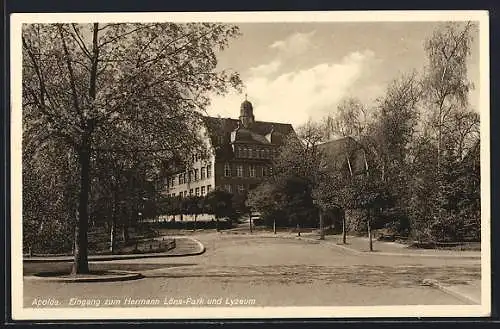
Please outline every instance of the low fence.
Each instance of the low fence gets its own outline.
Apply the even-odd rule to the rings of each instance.
[[[143,246],[142,250],[139,250],[139,242],[136,243],[135,249],[134,253],[145,253],[152,252],[154,248],[156,250],[162,250],[160,251],[165,252],[173,249],[176,248],[176,242],[175,238],[167,238],[165,241],[165,238],[160,239],[155,239],[148,242],[140,242],[144,245]]]
[[[203,229],[228,229],[233,227],[232,222],[226,220],[222,220],[216,221],[217,220],[209,221],[174,221],[158,222],[148,223],[155,229],[182,229],[186,230]]]

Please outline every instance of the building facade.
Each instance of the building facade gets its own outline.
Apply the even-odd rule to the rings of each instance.
[[[168,177],[166,181],[166,195],[185,197],[190,195],[203,196],[216,188],[235,194],[243,194],[257,185],[270,173],[272,160],[278,153],[279,148],[287,138],[296,138],[295,132],[291,124],[260,121],[255,121],[252,103],[245,99],[240,108],[240,114],[239,119],[211,117],[204,117],[206,142],[210,152],[208,159],[195,156],[190,163]]]

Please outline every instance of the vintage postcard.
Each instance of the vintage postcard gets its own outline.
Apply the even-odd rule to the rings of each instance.
[[[11,15],[11,57],[12,315],[14,320],[107,319],[200,319],[489,316],[491,304],[489,122],[489,47],[488,12],[482,11],[279,12],[15,14]]]

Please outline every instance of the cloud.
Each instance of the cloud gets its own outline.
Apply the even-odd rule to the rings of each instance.
[[[342,98],[349,94],[351,87],[363,77],[365,72],[369,71],[374,59],[374,53],[369,50],[353,52],[347,55],[338,62],[331,62],[323,63],[296,71],[288,72],[272,77],[268,75],[253,75],[245,81],[248,98],[254,105],[254,113],[256,120],[265,121],[288,122],[296,126],[304,123],[310,118],[317,120],[321,119],[325,114],[333,112]],[[224,117],[231,117],[235,118],[239,116],[239,108],[243,99],[242,95],[232,94],[226,96],[213,98],[209,112],[212,116],[219,114]],[[363,94],[363,89],[358,91]]]
[[[316,31],[312,31],[307,33],[301,33],[297,32],[287,37],[286,39],[277,41],[273,43],[268,47],[276,49],[285,54],[293,55],[297,55],[303,53],[312,47],[312,38]]]
[[[250,73],[255,76],[264,75],[266,75],[274,73],[281,67],[282,63],[280,60],[273,60],[273,61],[267,64],[263,64],[249,69]]]

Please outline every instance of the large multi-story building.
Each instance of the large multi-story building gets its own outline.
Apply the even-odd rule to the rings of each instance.
[[[205,134],[210,152],[208,159],[195,156],[188,165],[184,165],[167,178],[166,195],[185,197],[191,195],[203,196],[216,188],[223,189],[234,194],[241,194],[259,184],[265,176],[269,175],[271,168],[271,160],[277,153],[279,148],[288,137],[295,136],[295,132],[291,124],[257,121],[255,119],[252,103],[246,100],[241,104],[239,119],[208,117],[204,117]]]

